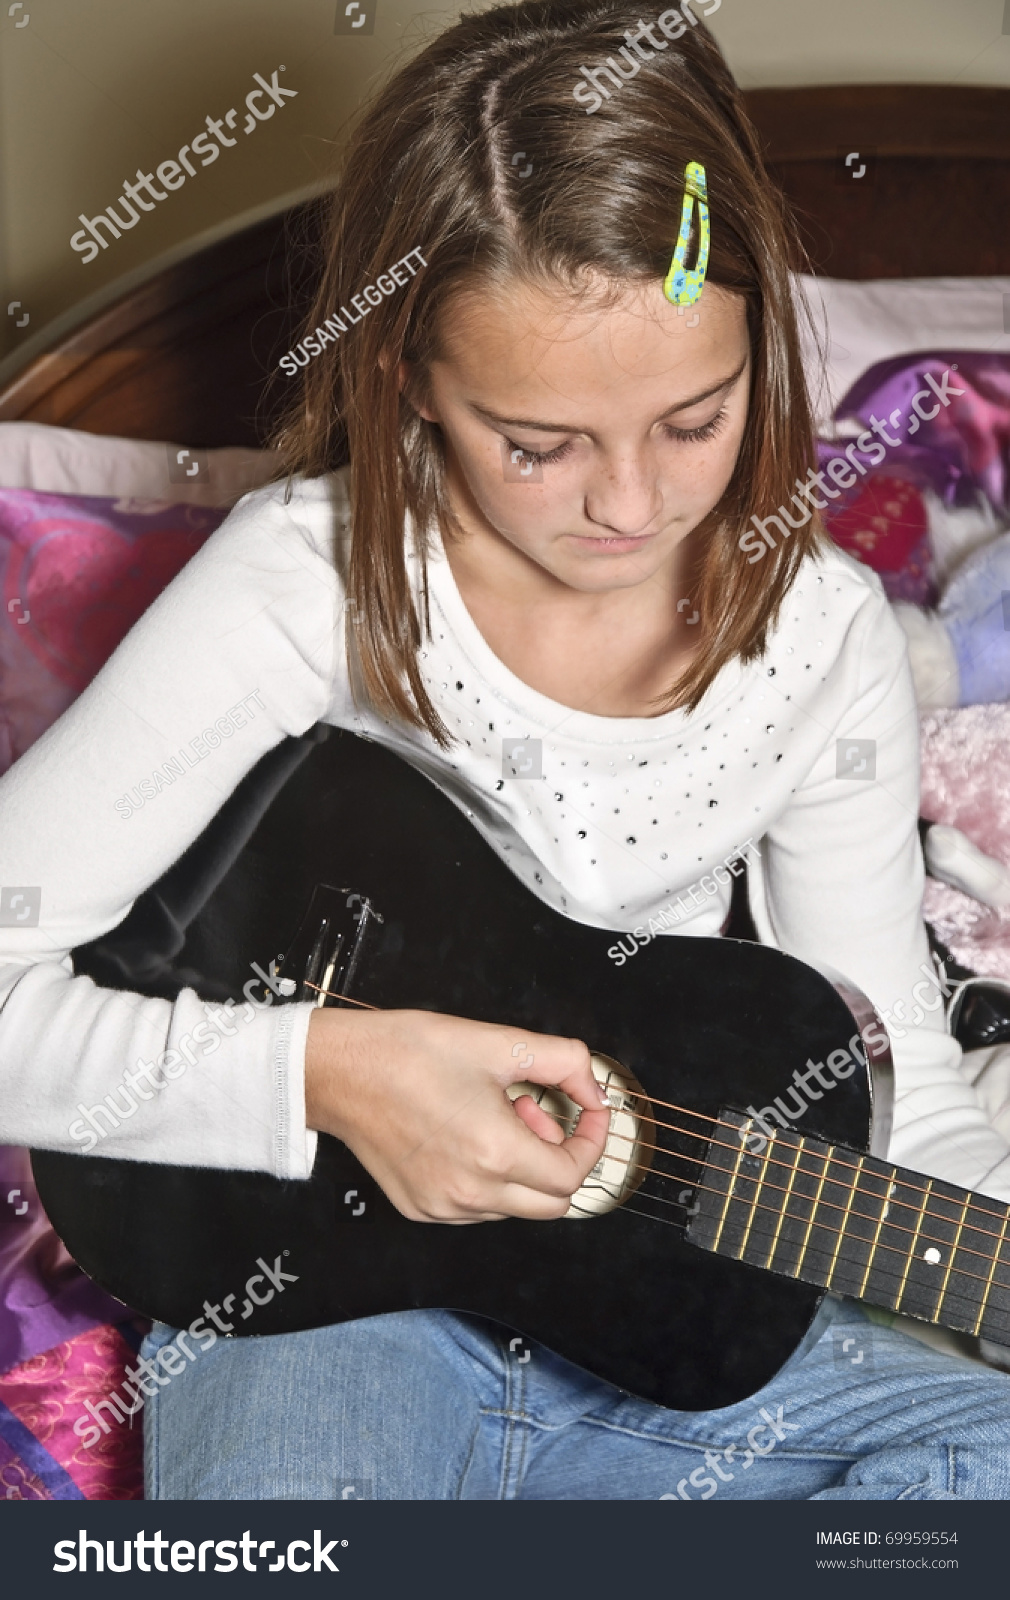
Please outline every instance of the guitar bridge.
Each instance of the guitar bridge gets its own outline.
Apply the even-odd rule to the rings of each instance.
[[[311,1001],[318,1006],[340,1005],[349,992],[359,971],[365,947],[373,930],[384,920],[367,896],[353,890],[325,884],[316,884],[307,910],[287,952],[271,964],[271,974],[292,999]]]

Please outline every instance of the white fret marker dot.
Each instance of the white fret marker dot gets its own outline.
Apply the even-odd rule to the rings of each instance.
[[[923,1259],[931,1265],[939,1264],[941,1260],[941,1252],[934,1247],[930,1247],[924,1251]]]

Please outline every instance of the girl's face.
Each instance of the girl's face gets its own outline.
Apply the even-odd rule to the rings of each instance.
[[[450,501],[467,535],[503,542],[568,587],[591,593],[633,587],[673,568],[677,548],[718,502],[730,481],[748,413],[750,352],[743,299],[708,283],[696,305],[678,313],[658,283],[627,288],[609,308],[519,282],[497,295],[460,292],[443,320],[443,356],[430,367],[430,405],[418,409],[444,433]]]

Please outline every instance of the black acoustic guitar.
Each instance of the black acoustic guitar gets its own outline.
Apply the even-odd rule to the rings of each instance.
[[[544,906],[501,861],[463,812],[425,777],[373,742],[320,730],[267,755],[201,837],[111,935],[75,952],[75,966],[102,983],[170,997],[189,984],[206,999],[241,998],[257,966],[284,998],[429,1009],[586,1039],[613,1104],[608,1150],[562,1220],[446,1227],[405,1221],[346,1147],[324,1136],[310,1181],[35,1151],[35,1179],[53,1224],[85,1271],[129,1305],[179,1327],[222,1305],[236,1334],[270,1335],[416,1307],[444,1307],[484,1315],[633,1393],[676,1409],[720,1408],[751,1394],[773,1376],[801,1340],[826,1289],[1010,1344],[1010,1207],[895,1167],[884,1159],[890,1112],[889,1062],[868,1073],[858,1055],[869,1006],[796,959],[740,939],[658,937],[619,968],[607,953],[619,935],[573,921]],[[568,1127],[576,1108],[551,1091],[541,1102]],[[256,1262],[287,1275],[273,1294]],[[792,1127],[779,1127],[776,1098],[791,1112]]]

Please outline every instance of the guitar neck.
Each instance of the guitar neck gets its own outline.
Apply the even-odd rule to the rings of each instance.
[[[749,1115],[723,1109],[700,1181],[686,1237],[703,1249],[931,1323],[1010,1345],[1010,1206],[838,1145],[830,1145],[785,1128],[767,1139]]]

